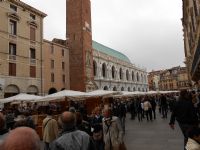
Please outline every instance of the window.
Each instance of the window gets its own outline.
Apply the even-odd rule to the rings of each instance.
[[[34,14],[30,14],[30,18],[33,20],[37,19],[36,18]]]
[[[36,59],[36,55],[35,50],[36,49],[30,48],[30,58],[32,59]]]
[[[10,43],[9,44],[9,55],[14,55],[15,57],[16,53],[16,44]]]
[[[106,75],[106,66],[105,62],[102,66],[102,75],[105,79]]]
[[[95,77],[97,74],[97,65],[96,61],[93,61],[93,73]]]
[[[123,73],[122,68],[120,68],[119,73],[120,78],[122,81],[123,77]]]
[[[51,60],[51,67],[53,70],[54,66],[54,60]]]
[[[62,62],[62,70],[65,70],[65,64],[66,63]]]
[[[115,76],[115,68],[116,67],[112,66],[112,77],[114,80]]]
[[[126,70],[126,76],[127,82],[129,79],[129,72],[130,71]]]
[[[35,34],[36,30],[34,27],[30,26],[30,40],[35,41],[36,37],[36,32]]]
[[[62,80],[64,84],[65,82],[65,75],[62,75]]]
[[[51,49],[51,54],[55,53],[54,52],[54,46],[52,44]]]
[[[54,82],[54,73],[51,73],[51,82]]]
[[[64,54],[64,49],[62,49],[62,56],[64,56],[65,52]]]
[[[16,64],[14,63],[9,63],[9,76],[16,76]]]
[[[132,74],[132,81],[135,81],[135,76],[133,71]]]
[[[139,82],[140,81],[138,72],[137,74],[137,82]]]
[[[35,78],[36,76],[36,66],[30,66],[30,77]]]
[[[9,27],[9,33],[13,35],[16,35],[17,33],[17,22],[13,20],[10,20]]]
[[[17,6],[10,4],[10,9],[15,12],[17,12]]]

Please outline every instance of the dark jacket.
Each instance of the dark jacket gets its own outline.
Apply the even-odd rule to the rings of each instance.
[[[170,124],[174,124],[175,123],[175,119],[180,123],[186,124],[190,124],[193,125],[198,124],[198,119],[197,114],[193,105],[192,101],[188,99],[186,99],[180,98],[175,104],[172,111],[170,122]]]

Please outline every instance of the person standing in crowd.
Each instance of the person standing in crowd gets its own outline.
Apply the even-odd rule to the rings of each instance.
[[[31,115],[31,113],[27,112],[25,114],[26,119],[25,120],[28,128],[29,127],[33,129],[37,128],[35,126],[35,125],[34,121]]]
[[[135,99],[132,99],[130,104],[130,108],[131,118],[133,121],[135,118],[136,113],[135,108]]]
[[[138,98],[137,97],[136,104],[136,109],[138,120],[139,122],[143,120],[143,110],[141,100]]]
[[[33,129],[26,127],[20,127],[11,131],[5,139],[5,140],[0,147],[1,150],[40,150],[40,140],[37,134]]]
[[[175,119],[176,119],[179,125],[184,137],[184,146],[186,145],[188,138],[188,131],[189,131],[193,128],[198,126],[198,117],[191,99],[190,100],[189,95],[187,91],[186,90],[182,90],[180,93],[179,99],[178,100],[175,104],[173,108],[169,124],[172,129],[174,129]]]
[[[43,140],[45,144],[44,150],[49,150],[49,146],[58,136],[58,124],[56,120],[54,118],[53,120],[52,114],[52,110],[49,109],[47,112],[47,116],[43,121],[42,127],[43,135]]]
[[[152,120],[152,116],[151,109],[152,107],[147,97],[145,97],[143,105],[143,108],[146,115],[147,121],[149,121],[149,119]]]
[[[77,129],[85,132],[90,135],[91,135],[91,126],[87,121],[83,120],[83,118],[80,112],[77,112],[75,113],[76,117],[76,125]]]
[[[119,118],[121,122],[122,127],[125,134],[125,122],[127,110],[126,112],[126,106],[124,102],[120,102],[119,105]]]
[[[8,130],[7,130],[5,126],[6,126],[5,119],[4,115],[0,112],[0,144],[1,144],[3,140],[7,135]]]
[[[51,144],[50,149],[53,150],[90,150],[95,150],[95,148],[94,143],[93,143],[91,138],[90,137],[86,132],[82,131],[76,129],[76,119],[75,114],[67,111],[62,113],[61,118],[62,128],[63,130],[60,137],[58,138]]]
[[[94,110],[94,115],[92,119],[91,120],[91,125],[92,127],[97,124],[98,124],[102,125],[102,121],[103,117],[101,114],[101,110],[100,107],[96,107]]]
[[[120,122],[119,118],[115,116],[112,116],[111,108],[109,106],[105,106],[104,110],[103,127],[103,131],[105,147],[105,150],[120,150],[120,145],[124,144],[123,143],[123,137],[124,133]]]
[[[168,106],[166,96],[162,94],[160,98],[160,105],[162,114],[162,118],[167,118],[167,112]]]
[[[188,141],[185,148],[187,149],[185,150],[200,150],[200,128],[194,128],[190,130],[188,134]]]
[[[150,103],[152,107],[151,109],[153,114],[153,118],[156,119],[156,104],[157,106],[155,99],[155,97],[150,97]]]
[[[9,110],[7,110],[5,118],[6,120],[6,126],[8,130],[13,129],[13,127],[15,123],[14,118],[15,118],[14,114],[10,108]]]
[[[105,146],[103,139],[103,130],[102,126],[103,125],[97,124],[93,126],[92,139],[94,143],[96,150],[104,150]]]

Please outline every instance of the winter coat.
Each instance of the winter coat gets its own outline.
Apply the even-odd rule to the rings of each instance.
[[[118,117],[113,116],[113,117],[109,119],[109,123],[110,121],[109,125],[106,120],[108,119],[103,118],[103,131],[105,146],[105,150],[110,150],[110,146],[112,145],[112,150],[119,150],[119,146],[123,141],[123,131],[120,121]]]

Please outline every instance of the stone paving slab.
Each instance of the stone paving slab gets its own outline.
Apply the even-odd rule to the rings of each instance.
[[[129,119],[131,115],[127,115],[126,122],[126,131],[124,140],[127,147],[127,150],[183,150],[183,137],[181,132],[180,129],[176,123],[175,130],[170,129],[169,124],[168,126],[169,120],[170,119],[162,119],[160,115],[161,114],[157,114],[157,118],[155,121],[151,122],[152,121],[147,122],[146,120],[143,120],[143,122],[138,122],[137,118],[134,120]]]

